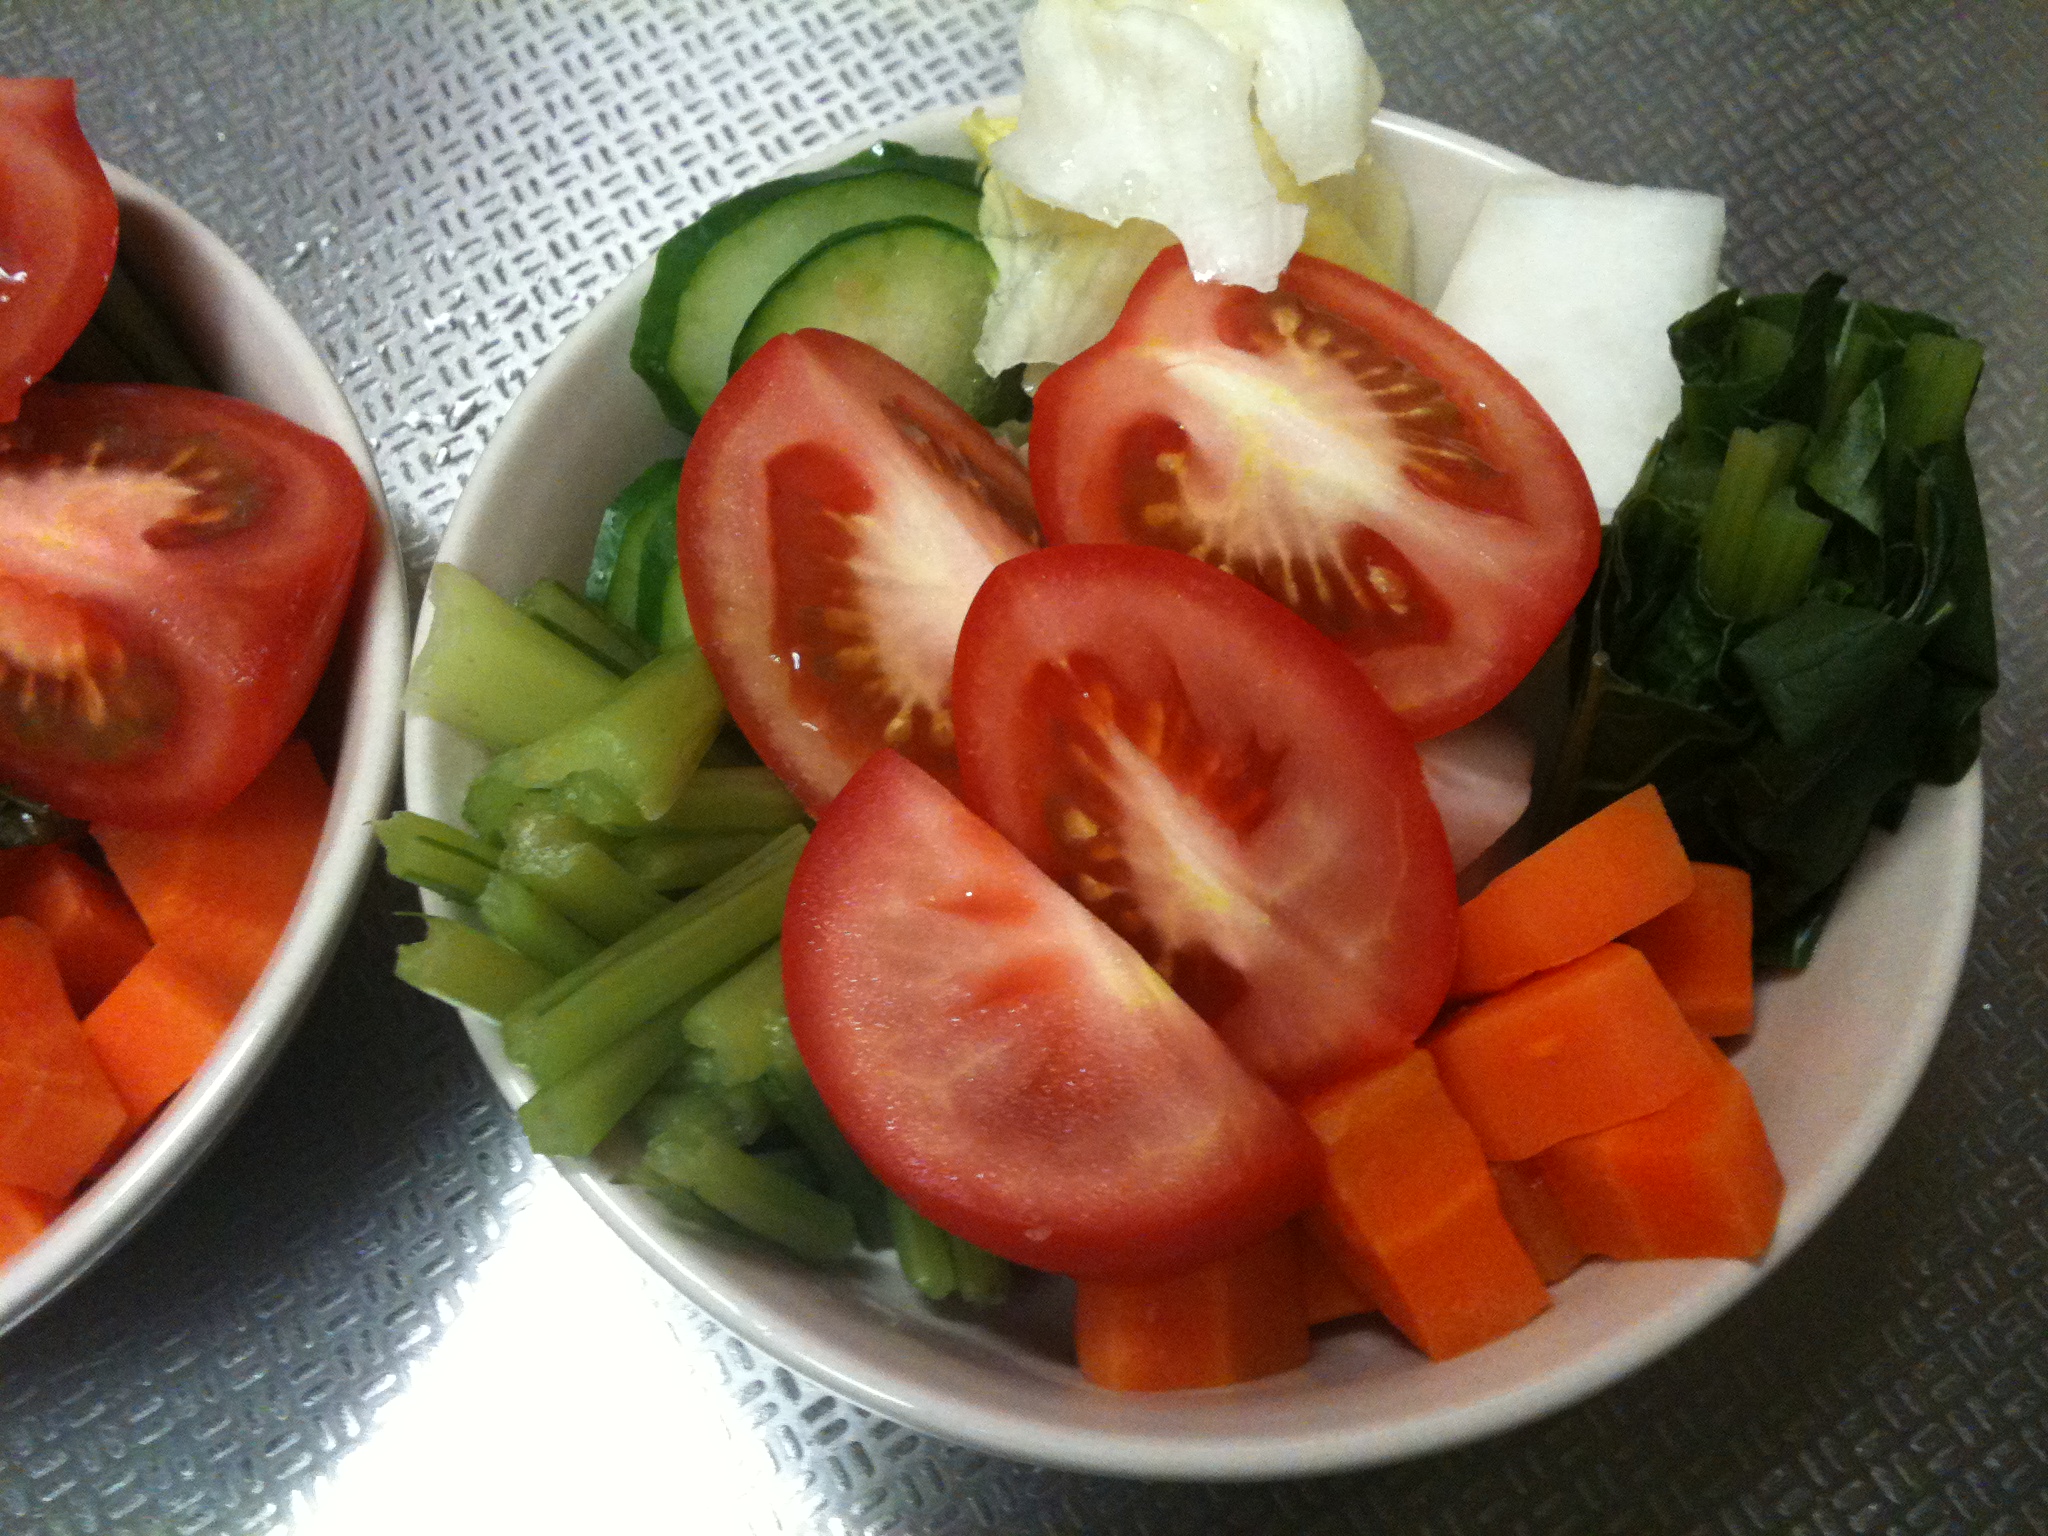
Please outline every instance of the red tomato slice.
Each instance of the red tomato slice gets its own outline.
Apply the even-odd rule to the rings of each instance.
[[[1258,1238],[1313,1201],[1319,1186],[1320,1153],[1301,1120],[1240,1064],[1139,957],[925,773],[891,751],[875,753],[822,815],[797,870],[785,913],[783,969],[792,1032],[819,1091],[859,1154],[886,1184],[935,1223],[996,1253],[1034,1267],[1072,1274],[1135,1273],[1189,1267]]]
[[[1354,656],[1417,740],[1440,734],[1485,713],[1529,671],[1569,616],[1597,566],[1601,525],[1585,476],[1568,445],[1534,399],[1484,352],[1399,294],[1328,262],[1298,256],[1274,293],[1194,281],[1177,247],[1150,266],[1108,337],[1046,379],[1036,397],[1030,459],[1038,510],[1050,541],[1148,543],[1195,554],[1252,582],[1316,624]]]
[[[115,260],[119,214],[110,186],[76,119],[74,82],[67,79],[0,79],[0,423],[14,420],[23,391],[53,367],[81,331],[103,296]]]
[[[959,750],[967,803],[1143,953],[1255,1072],[1292,1092],[1396,1059],[1432,1019],[1446,996],[1456,949],[1456,894],[1448,846],[1412,744],[1355,664],[1308,624],[1252,587],[1184,554],[1127,545],[1072,545],[1031,553],[996,570],[974,602],[961,636],[954,684]]]
[[[683,470],[678,513],[679,565],[691,620],[735,720],[763,759],[815,813],[871,753],[886,744],[951,784],[957,784],[949,703],[953,649],[961,618],[987,571],[1035,542],[1028,476],[1019,461],[981,426],[913,372],[864,343],[826,331],[807,330],[776,337],[749,358],[720,391],[694,436]]]
[[[70,386],[44,383],[24,396],[18,420],[0,431],[0,729],[0,782],[74,816],[120,825],[161,826],[204,817],[233,799],[267,763],[299,719],[321,674],[350,595],[352,573],[371,509],[363,481],[339,446],[253,404],[208,392],[167,386]]]

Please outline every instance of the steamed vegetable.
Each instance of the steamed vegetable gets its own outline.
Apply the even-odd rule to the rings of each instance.
[[[1581,461],[1603,516],[1609,516],[1633,483],[1644,457],[1679,407],[1680,380],[1665,339],[1668,327],[1709,298],[1716,290],[1725,216],[1722,199],[1697,192],[1605,185],[1545,175],[1499,183],[1488,193],[1435,312],[1495,357],[1545,407]]]
[[[1843,278],[1828,273],[1802,294],[1720,295],[1672,328],[1672,347],[1685,383],[1684,404],[1607,533],[1600,574],[1580,611],[1574,644],[1573,712],[1549,805],[1556,821],[1573,820],[1645,783],[1655,782],[1693,857],[1747,868],[1753,881],[1758,958],[1802,965],[1870,826],[1896,827],[1916,782],[1954,783],[1977,758],[1980,710],[1998,682],[1988,563],[1962,422],[1981,366],[1981,349],[1935,317],[1842,299]]]

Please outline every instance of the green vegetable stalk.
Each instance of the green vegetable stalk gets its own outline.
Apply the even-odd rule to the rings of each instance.
[[[1976,761],[1981,710],[1998,683],[1988,561],[1962,423],[1982,365],[1981,348],[1935,317],[1842,299],[1843,278],[1826,273],[1804,293],[1752,297],[1729,290],[1671,327],[1684,390],[1680,415],[1653,452],[1607,533],[1599,572],[1574,629],[1571,720],[1545,800],[1558,828],[1646,783],[1656,783],[1693,858],[1738,864],[1753,874],[1759,962],[1803,966],[1871,825],[1896,828],[1916,782],[1953,783]]]

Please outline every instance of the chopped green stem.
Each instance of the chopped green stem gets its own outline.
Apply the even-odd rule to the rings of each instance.
[[[373,828],[385,852],[387,869],[396,878],[413,883],[455,901],[474,904],[498,864],[498,851],[466,830],[411,812],[399,811]]]
[[[434,613],[409,678],[404,707],[435,719],[497,751],[532,742],[596,710],[621,687],[618,679],[588,656],[519,611],[467,573],[445,564],[435,565],[428,587]]]
[[[514,604],[519,610],[582,651],[621,679],[642,667],[655,653],[655,648],[635,632],[624,627],[602,609],[584,600],[558,581],[547,577],[527,589]]]
[[[510,822],[500,866],[602,944],[618,940],[669,908],[668,901],[609,855],[576,819],[546,810],[521,809]]]
[[[518,1111],[532,1149],[548,1155],[587,1156],[687,1049],[672,1016],[661,1016],[616,1041],[563,1078],[538,1090]]]
[[[888,1192],[886,1202],[893,1246],[905,1278],[930,1300],[941,1300],[953,1295],[957,1288],[952,1241],[945,1231],[919,1214],[893,1192]]]
[[[770,1165],[723,1141],[688,1136],[656,1139],[646,1150],[646,1167],[659,1176],[681,1186],[750,1231],[814,1263],[827,1264],[845,1260],[854,1244],[854,1222],[846,1208]]]
[[[669,892],[697,888],[764,847],[772,835],[766,831],[712,834],[653,834],[628,841],[616,852],[619,862],[658,891]]]
[[[1836,357],[1829,369],[1818,435],[1825,438],[1834,432],[1853,401],[1868,383],[1879,354],[1879,347],[1875,338],[1852,327],[1855,307],[1851,306],[1851,319],[1845,322]]]
[[[427,917],[427,937],[397,950],[396,974],[400,980],[437,998],[499,1020],[553,979],[551,973],[504,944],[451,918]]]
[[[1783,487],[1760,508],[1744,559],[1738,601],[1740,606],[1731,616],[1748,619],[1773,617],[1794,607],[1803,599],[1822,546],[1831,528],[1829,521],[1799,508],[1793,488]]]
[[[1727,452],[1701,531],[1699,579],[1706,596],[1721,611],[1732,615],[1738,611],[1746,553],[1762,504],[1788,482],[1809,433],[1796,423],[1778,423],[1760,430],[1737,428],[1731,434]]]
[[[655,820],[672,808],[718,729],[725,710],[707,661],[693,645],[662,653],[634,674],[600,707],[547,736],[500,757],[487,771],[489,775],[536,790],[553,786],[578,773],[595,773],[615,787],[647,821]]]
[[[1011,1288],[1012,1272],[1009,1262],[957,1236],[949,1234],[958,1297],[964,1302],[984,1306],[994,1305],[1006,1299]]]
[[[1772,378],[1778,375],[1790,359],[1794,345],[1794,338],[1791,332],[1780,326],[1752,317],[1744,317],[1737,323],[1735,336],[1736,356],[1736,377],[1744,379]]]
[[[542,1079],[565,1073],[660,1010],[694,996],[777,936],[792,872],[807,835],[794,829],[742,864],[626,936],[534,998],[505,1022],[507,1054]]]
[[[509,781],[484,774],[473,780],[465,794],[462,810],[463,820],[483,839],[502,843],[511,819],[521,808],[542,798],[541,794]]]
[[[1909,339],[1900,366],[1899,396],[1889,441],[1904,450],[1958,438],[1983,365],[1982,344],[1962,338],[1923,332]]]
[[[821,1194],[829,1193],[824,1176],[806,1150],[799,1147],[782,1147],[768,1150],[756,1150],[751,1155],[764,1165]]]
[[[772,1062],[768,1031],[774,1024],[787,1018],[782,989],[780,943],[771,945],[697,1001],[682,1018],[684,1037],[710,1054],[720,1083],[732,1084],[752,1082],[768,1070]]]
[[[519,953],[555,975],[570,974],[596,957],[603,947],[517,879],[501,871],[490,875],[476,903],[479,915],[494,936]]]
[[[830,1190],[853,1213],[863,1246],[872,1249],[887,1247],[891,1241],[884,1188],[849,1145],[802,1066],[777,1065],[757,1081],[783,1125],[803,1143],[826,1176]]]
[[[675,803],[661,819],[663,825],[674,830],[693,833],[752,831],[777,832],[804,821],[803,807],[769,769],[758,767],[701,768],[685,785]]]

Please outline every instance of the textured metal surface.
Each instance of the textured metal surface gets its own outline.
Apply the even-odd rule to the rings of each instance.
[[[2027,0],[1975,5],[1430,1],[1358,7],[1394,106],[1465,129],[1573,174],[1709,188],[1730,199],[1729,271],[1747,286],[1799,286],[1822,264],[1850,270],[1861,293],[1946,312],[1991,350],[1974,428],[2003,610],[2006,683],[1988,732],[1990,820],[1978,934],[1949,1030],[1900,1128],[1843,1208],[1762,1291],[1678,1352],[1575,1410],[1481,1446],[1357,1477],[1261,1487],[1147,1486],[1022,1468],[929,1441],[844,1405],[747,1350],[663,1289],[526,1150],[449,1017],[386,978],[406,893],[377,884],[301,1034],[247,1117],[166,1211],[84,1284],[0,1345],[0,1532],[21,1533],[669,1530],[699,1532],[2011,1532],[2048,1530],[2048,750],[2045,740],[2048,418],[2039,359],[2048,353],[2048,14]],[[1013,84],[1012,5],[998,0],[471,0],[467,3],[0,0],[0,71],[79,75],[84,118],[101,152],[166,189],[223,233],[271,282],[330,358],[366,425],[419,572],[481,446],[525,380],[572,323],[679,220],[807,148]]]

